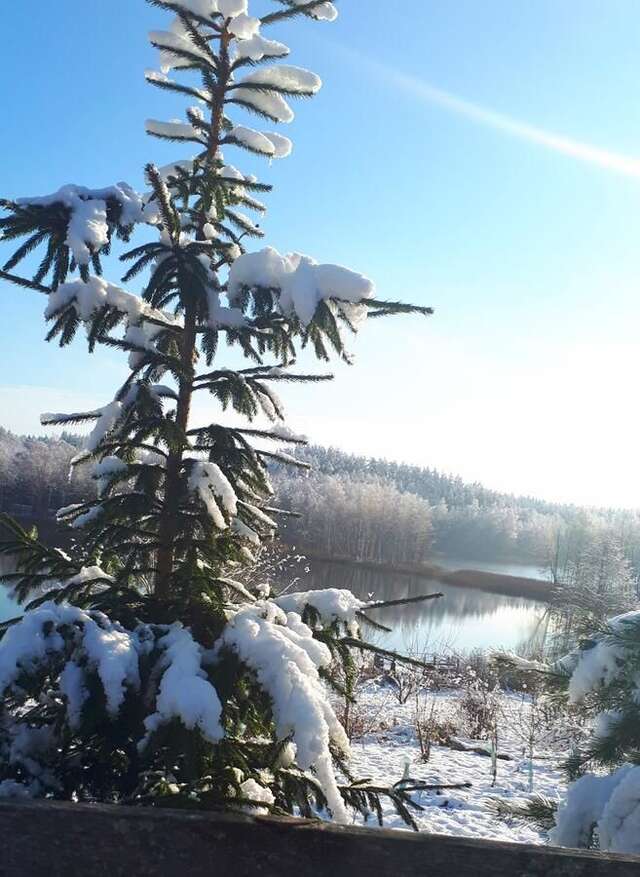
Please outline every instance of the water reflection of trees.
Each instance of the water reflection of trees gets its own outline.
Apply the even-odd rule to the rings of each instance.
[[[297,589],[347,588],[363,600],[386,600],[408,598],[440,591],[444,596],[437,600],[388,608],[377,613],[369,609],[369,614],[394,630],[406,644],[413,640],[418,644],[428,642],[430,648],[445,644],[449,635],[452,644],[456,630],[466,622],[486,620],[489,624],[492,616],[505,611],[521,612],[523,621],[533,634],[541,614],[541,604],[529,599],[497,594],[475,589],[446,585],[434,580],[371,570],[360,567],[314,562],[308,575],[295,584]]]

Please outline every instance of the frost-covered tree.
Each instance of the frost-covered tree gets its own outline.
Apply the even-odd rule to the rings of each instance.
[[[398,491],[394,486],[377,479],[361,481],[344,475],[287,478],[284,472],[279,472],[273,480],[278,498],[286,507],[300,512],[300,517],[289,521],[282,533],[283,538],[306,552],[327,556],[388,563],[416,563],[428,559],[431,546],[431,508],[425,501],[415,495]]]
[[[554,555],[553,578],[555,583],[551,598],[550,612],[554,634],[553,641],[556,649],[563,653],[574,642],[583,637],[588,638],[593,630],[605,619],[621,614],[637,605],[637,583],[624,552],[621,537],[608,526],[593,525],[573,533],[574,539],[573,544],[567,539],[568,545],[566,549],[559,538]],[[562,548],[566,551],[565,557],[558,561]]]
[[[349,650],[364,606],[347,592],[334,591],[271,597],[268,585],[246,588],[242,573],[256,547],[277,530],[266,463],[273,458],[296,462],[277,447],[302,441],[285,428],[283,410],[273,387],[284,382],[326,379],[294,370],[298,351],[308,346],[318,359],[349,358],[345,340],[368,316],[430,311],[376,299],[373,284],[361,274],[296,253],[283,255],[270,248],[248,254],[244,247],[263,233],[244,211],[265,212],[258,197],[270,187],[233,166],[225,156],[236,149],[278,160],[290,154],[291,142],[279,133],[259,131],[235,121],[235,113],[251,113],[263,122],[291,122],[289,99],[314,96],[322,82],[312,72],[280,62],[290,49],[266,35],[271,27],[292,18],[331,22],[337,15],[335,4],[321,0],[276,0],[274,11],[259,18],[250,16],[247,0],[149,0],[174,16],[169,30],[151,33],[162,69],[146,73],[152,86],[190,99],[185,122],[146,122],[150,135],[185,145],[193,155],[163,168],[147,165],[148,191],[141,195],[124,182],[100,190],[67,184],[52,195],[3,202],[2,238],[21,242],[1,276],[47,295],[48,338],[66,346],[83,327],[91,352],[101,344],[127,353],[131,373],[110,401],[87,413],[43,415],[43,424],[94,424],[74,467],[89,467],[97,488],[97,498],[59,510],[59,516],[76,534],[69,552],[49,548],[6,517],[4,551],[15,558],[19,570],[8,577],[27,612],[6,627],[0,645],[0,777],[2,793],[71,799],[213,807],[240,805],[306,814],[325,808],[336,820],[347,820],[349,804],[364,810],[376,798],[366,785],[351,785],[344,761],[349,744],[326,695],[336,662],[351,668]],[[147,275],[140,295],[102,277],[102,261],[117,239],[127,242],[135,227],[148,227],[152,239],[121,255],[129,265],[122,283]],[[194,427],[189,413],[195,393],[211,398],[211,423]],[[221,340],[242,352],[250,364],[240,370],[218,364]],[[20,262],[40,246],[42,259],[32,279],[13,273]],[[245,418],[233,427],[215,409],[215,404]],[[391,792],[405,814],[402,793]]]

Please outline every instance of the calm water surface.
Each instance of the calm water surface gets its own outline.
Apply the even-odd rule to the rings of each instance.
[[[545,604],[528,598],[519,598],[445,584],[420,577],[398,575],[341,565],[315,562],[310,565],[309,572],[293,586],[292,590],[315,589],[329,587],[349,589],[363,600],[389,600],[440,592],[445,596],[436,600],[370,612],[371,616],[393,629],[390,635],[376,632],[368,636],[381,646],[402,651],[441,651],[467,652],[477,649],[497,648],[514,649],[531,641],[543,632]],[[441,561],[441,565],[456,569],[464,567],[524,576],[524,566]],[[526,574],[533,576],[533,567]]]

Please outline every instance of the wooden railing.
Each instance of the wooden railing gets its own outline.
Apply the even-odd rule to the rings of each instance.
[[[640,858],[428,834],[339,826],[314,821],[152,809],[59,803],[0,801],[0,876],[5,877],[149,877],[309,877],[320,874],[332,877],[486,877],[640,877]]]

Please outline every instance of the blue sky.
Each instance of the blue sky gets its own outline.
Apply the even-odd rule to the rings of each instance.
[[[295,250],[351,267],[375,279],[380,296],[436,306],[435,318],[372,322],[356,343],[357,365],[336,368],[337,383],[287,394],[292,422],[317,440],[358,451],[435,466],[502,489],[594,504],[638,505],[637,327],[640,316],[638,222],[640,196],[639,9],[636,0],[532,0],[405,0],[400,4],[371,0],[343,0],[336,24],[296,23],[271,32],[292,46],[291,62],[318,71],[326,84],[316,100],[297,105],[296,121],[283,132],[294,138],[294,154],[285,161],[259,167],[262,177],[275,185],[266,222],[266,242],[284,251]],[[68,0],[55,4],[24,1],[2,11],[7,40],[0,61],[4,137],[0,140],[1,195],[8,197],[47,193],[70,181],[98,187],[123,179],[141,188],[143,164],[184,157],[190,151],[145,137],[144,119],[177,117],[182,105],[144,84],[143,69],[158,65],[146,31],[166,26],[168,16],[138,0]],[[3,285],[0,342],[2,424],[19,431],[36,431],[39,411],[105,404],[124,368],[117,353],[101,352],[89,359],[81,342],[63,351],[44,343],[41,297]],[[530,128],[571,139],[576,148],[562,150],[554,139],[531,135]],[[601,150],[598,162],[585,161],[583,145]],[[258,166],[238,155],[229,158],[244,168]],[[254,0],[252,8],[257,13],[275,4]]]

